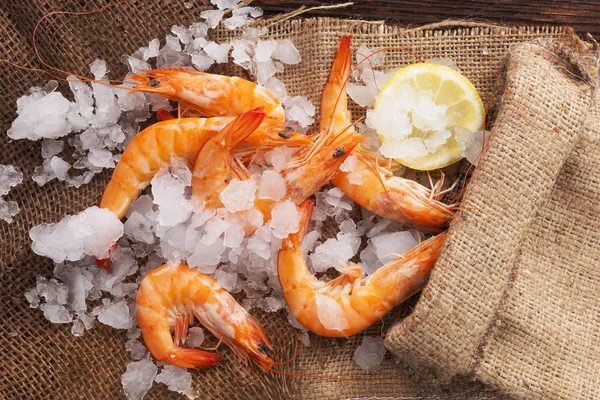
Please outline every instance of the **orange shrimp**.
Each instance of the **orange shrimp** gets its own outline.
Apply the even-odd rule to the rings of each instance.
[[[360,266],[352,263],[345,267],[344,274],[326,283],[318,280],[309,273],[301,247],[302,241],[310,221],[314,202],[307,200],[299,206],[302,216],[300,231],[285,238],[278,256],[278,275],[288,307],[300,324],[320,336],[335,337],[345,337],[353,335],[363,330],[379,320],[393,308],[424,288],[432,268],[438,258],[446,238],[446,232],[442,233],[425,241],[379,269],[371,276],[362,279],[363,272]],[[323,317],[323,307],[328,315],[333,315],[333,321]]]
[[[236,161],[236,154],[233,148],[248,135],[252,133],[255,125],[260,122],[256,119],[253,123],[251,119],[261,117],[255,110],[241,115],[238,121],[229,125],[213,138],[206,143],[198,154],[192,175],[192,193],[194,200],[203,200],[206,208],[216,209],[224,207],[219,195],[234,178],[242,180],[251,178],[244,165]],[[341,134],[323,133],[316,136],[314,142],[309,146],[300,149],[282,170],[285,179],[287,194],[281,201],[290,200],[298,204],[313,194],[329,181],[351,151],[362,139],[361,135],[342,132]],[[270,221],[271,213],[277,202],[265,199],[256,199],[254,205],[263,215],[263,221]],[[257,227],[240,221],[244,226],[246,235],[251,234]]]
[[[126,79],[139,82],[130,92],[138,92],[155,93],[171,100],[178,101],[182,107],[195,110],[202,116],[209,117],[222,116],[235,117],[245,111],[260,107],[264,107],[266,114],[265,123],[278,126],[285,126],[285,113],[282,106],[275,96],[265,88],[243,78],[212,74],[180,68],[164,68],[153,70],[143,71],[144,73],[131,76]]]
[[[154,124],[140,132],[127,147],[115,169],[111,179],[105,188],[99,207],[109,209],[122,218],[131,203],[150,182],[156,173],[163,167],[170,165],[173,159],[192,167],[199,151],[209,138],[214,136],[235,118],[193,118],[171,119]],[[269,125],[263,124],[257,128],[254,134],[245,139],[245,145],[254,148],[274,147],[277,145],[304,146],[312,142],[310,137]]]
[[[438,201],[440,192],[431,190],[411,180],[389,174],[379,166],[375,157],[358,147],[353,154],[358,156],[355,171],[340,171],[332,178],[332,183],[354,201],[363,207],[390,220],[427,232],[439,232],[453,217],[454,205],[448,205]],[[351,115],[347,106],[346,83],[350,76],[351,59],[350,36],[343,36],[328,80],[325,84],[321,100],[321,113],[320,128],[337,130],[350,125]]]
[[[178,347],[186,339],[188,327],[196,319],[246,363],[251,360],[264,369],[270,369],[274,361],[267,355],[273,348],[257,321],[224,289],[218,283],[215,279],[184,264],[165,264],[153,270],[144,277],[137,294],[136,303],[137,320],[146,346],[154,358],[160,361],[186,368],[214,365],[222,359],[219,355],[200,350]],[[173,330],[175,339],[171,336]]]

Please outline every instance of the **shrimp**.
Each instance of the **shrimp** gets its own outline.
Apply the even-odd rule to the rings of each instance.
[[[301,213],[301,229],[284,240],[278,256],[278,274],[286,302],[291,312],[304,327],[321,336],[334,337],[346,337],[356,334],[376,322],[393,308],[424,288],[431,270],[439,256],[446,237],[445,231],[423,242],[377,270],[374,274],[366,278],[362,278],[363,273],[360,266],[352,263],[346,266],[343,275],[326,283],[318,280],[309,273],[301,247],[302,241],[310,221],[314,202],[307,200],[299,206]],[[320,308],[326,308],[327,315],[333,315],[335,320],[327,320],[322,317],[323,313],[319,313]]]
[[[309,146],[300,149],[282,170],[286,185],[286,194],[281,201],[290,200],[298,204],[313,194],[329,181],[351,151],[362,139],[361,135],[344,133],[336,134],[328,133],[323,133],[316,135],[314,142]],[[199,153],[192,174],[192,195],[195,200],[203,202],[206,208],[214,209],[223,208],[219,195],[234,178],[242,180],[249,179],[250,175],[243,164],[236,159],[236,153],[233,149],[239,141],[243,140],[245,136],[251,133],[253,126],[246,122],[235,126],[231,125],[224,129],[216,136],[206,143]],[[253,206],[262,213],[264,222],[270,221],[271,213],[277,202],[266,199],[256,199]],[[257,227],[243,221],[239,221],[244,227],[246,235],[250,235]],[[241,212],[242,218],[245,213]]]
[[[127,147],[115,169],[111,178],[104,191],[100,204],[100,208],[106,208],[112,211],[120,218],[124,216],[130,204],[150,182],[156,173],[163,167],[170,165],[175,160],[192,167],[200,150],[208,140],[216,134],[235,118],[193,118],[171,119],[154,124],[140,132]],[[268,148],[284,144],[292,147],[299,146],[305,146],[312,142],[308,136],[279,128],[274,126],[263,124],[256,129],[253,135],[246,138],[244,145],[253,148]]]
[[[212,74],[180,68],[164,68],[153,70],[143,71],[144,73],[131,76],[126,79],[139,83],[130,91],[135,92],[157,93],[168,99],[177,101],[185,108],[190,108],[198,112],[201,116],[210,117],[222,116],[235,117],[245,111],[259,107],[264,107],[266,114],[265,123],[278,126],[285,126],[285,113],[282,106],[275,96],[265,88],[257,84],[241,78]]]
[[[264,369],[270,369],[274,361],[267,355],[273,348],[259,324],[215,279],[184,264],[164,264],[145,276],[140,286],[136,300],[136,317],[146,346],[154,358],[160,361],[185,368],[214,365],[222,359],[219,355],[200,350],[179,347],[185,340],[188,328],[195,318],[221,341],[225,343],[246,365],[249,359]],[[174,331],[174,340],[170,331]]]
[[[439,192],[430,190],[414,181],[389,174],[379,166],[375,157],[358,147],[353,153],[357,158],[357,165],[354,171],[338,171],[331,182],[359,205],[379,215],[407,226],[413,227],[426,232],[439,232],[453,217],[454,205],[448,205],[438,201]],[[338,130],[348,126],[354,131],[351,121],[351,115],[347,107],[346,82],[350,76],[351,58],[350,44],[351,36],[345,36],[341,39],[337,55],[334,60],[329,78],[324,87],[321,102],[321,109],[320,129]]]

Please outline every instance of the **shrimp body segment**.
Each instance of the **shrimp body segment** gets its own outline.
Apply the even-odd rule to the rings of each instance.
[[[138,324],[145,344],[153,357],[160,361],[186,368],[214,365],[221,360],[220,356],[200,350],[179,347],[185,340],[188,327],[195,318],[214,335],[226,344],[246,363],[251,360],[263,368],[268,369],[273,365],[273,361],[267,356],[272,347],[257,321],[224,289],[211,277],[183,264],[165,264],[153,270],[143,279],[138,292],[136,301],[137,307],[136,311]],[[172,330],[176,335],[173,341]]]
[[[346,267],[345,273],[335,279],[325,283],[316,279],[308,270],[304,256],[300,248],[309,223],[314,203],[307,201],[299,205],[302,215],[301,229],[284,240],[278,256],[278,274],[286,302],[291,312],[304,327],[321,336],[334,337],[346,337],[356,334],[376,322],[393,308],[425,287],[431,270],[439,256],[447,233],[442,233],[425,241],[379,269],[372,275],[363,279],[360,265],[351,264]],[[320,315],[335,315],[335,321],[321,321]],[[325,307],[327,311],[319,314],[319,307]]]
[[[182,108],[190,108],[198,112],[200,116],[211,117],[221,116],[234,117],[245,111],[260,107],[264,108],[266,115],[265,122],[272,125],[285,126],[285,113],[283,107],[274,95],[265,88],[257,84],[241,78],[207,73],[180,68],[164,68],[149,71],[126,78],[139,83],[131,90],[149,93],[156,93],[168,99],[180,102]]]
[[[369,210],[386,218],[426,232],[439,232],[453,217],[452,210],[456,207],[439,202],[431,190],[411,180],[386,174],[380,167],[375,159],[360,148],[356,148],[353,154],[358,158],[356,169],[350,172],[339,171],[332,180],[333,184],[341,190],[356,203]],[[351,36],[345,36],[341,39],[337,55],[334,60],[329,78],[325,85],[321,100],[321,112],[320,129],[337,129],[351,125],[351,116],[347,106],[346,82],[350,76],[351,57],[350,44]],[[359,185],[352,182],[363,181]],[[354,179],[348,179],[351,173]],[[352,125],[349,129],[354,132]]]

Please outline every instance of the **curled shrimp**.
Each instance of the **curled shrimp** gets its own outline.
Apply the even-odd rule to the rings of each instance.
[[[216,337],[232,349],[234,353],[246,363],[250,360],[266,370],[271,368],[273,361],[268,355],[273,348],[257,321],[213,278],[184,264],[165,264],[153,270],[145,276],[140,286],[136,300],[136,315],[145,345],[156,360],[186,368],[214,365],[222,359],[219,355],[200,350],[179,347],[186,338],[188,326],[194,321],[194,317]],[[175,339],[171,336],[173,330]]]
[[[356,170],[348,172],[340,171],[332,178],[332,183],[354,201],[363,207],[390,220],[427,232],[438,232],[452,219],[455,206],[442,203],[438,199],[440,191],[428,189],[414,181],[392,175],[380,167],[375,157],[358,147],[353,153],[357,157]],[[354,131],[351,121],[351,116],[347,106],[346,83],[350,76],[351,59],[350,36],[345,36],[341,39],[338,51],[333,63],[331,72],[322,94],[320,128],[325,129],[338,130],[348,126],[350,130]]]
[[[207,140],[215,135],[228,124],[232,122],[234,118],[220,117],[215,118],[192,118],[170,119],[154,124],[140,132],[127,147],[115,169],[111,178],[104,191],[100,204],[100,208],[106,208],[112,211],[120,218],[124,216],[130,204],[150,182],[156,173],[162,168],[171,164],[175,160],[192,167],[200,150]],[[293,132],[274,126],[263,124],[256,129],[253,135],[246,138],[244,145],[251,148],[270,148],[278,145],[299,146],[304,146],[311,143],[311,139],[305,135]]]
[[[233,179],[245,180],[250,178],[250,174],[242,163],[237,160],[235,146],[252,132],[264,117],[264,113],[254,110],[243,114],[207,142],[199,152],[192,173],[192,195],[195,201],[203,201],[206,208],[215,209],[222,208],[223,204],[219,196]],[[286,194],[281,201],[289,200],[298,204],[313,194],[329,181],[352,150],[362,139],[361,135],[345,133],[336,134],[323,132],[315,136],[314,142],[310,145],[299,149],[282,171],[286,186]],[[277,202],[266,199],[256,199],[253,206],[262,213],[264,222],[270,221],[271,213]],[[244,227],[246,235],[251,234],[257,227],[244,221],[239,221]]]
[[[346,337],[356,334],[376,322],[396,306],[424,288],[431,270],[439,256],[446,237],[445,231],[421,243],[379,269],[367,278],[362,277],[363,273],[360,266],[352,263],[345,267],[344,273],[337,278],[325,283],[316,279],[308,270],[301,248],[302,241],[308,226],[314,203],[308,199],[299,206],[302,217],[300,230],[284,239],[278,257],[278,274],[286,302],[291,312],[304,327],[321,336],[334,337]],[[319,311],[320,307],[324,307],[328,315],[335,315],[336,321],[321,321]]]
[[[285,113],[282,106],[275,96],[265,88],[257,84],[241,78],[212,74],[180,68],[165,68],[145,71],[127,78],[138,83],[131,91],[136,92],[156,93],[170,100],[178,101],[183,108],[193,110],[206,117],[224,116],[235,117],[246,111],[259,107],[263,107],[266,113],[265,123],[278,126],[285,126]]]

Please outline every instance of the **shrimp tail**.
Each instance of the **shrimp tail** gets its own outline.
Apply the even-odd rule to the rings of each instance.
[[[266,115],[263,108],[260,107],[243,113],[223,129],[214,139],[222,143],[224,147],[231,149],[251,135],[260,125],[264,119]]]
[[[185,368],[210,367],[219,363],[223,359],[220,355],[201,350],[188,348],[176,347],[172,352],[168,361],[168,363],[174,365]]]
[[[288,238],[284,239],[282,246],[296,249],[300,247],[308,229],[315,204],[315,201],[311,199],[307,199],[298,205],[297,208],[300,215],[300,225],[298,231],[289,235]]]

